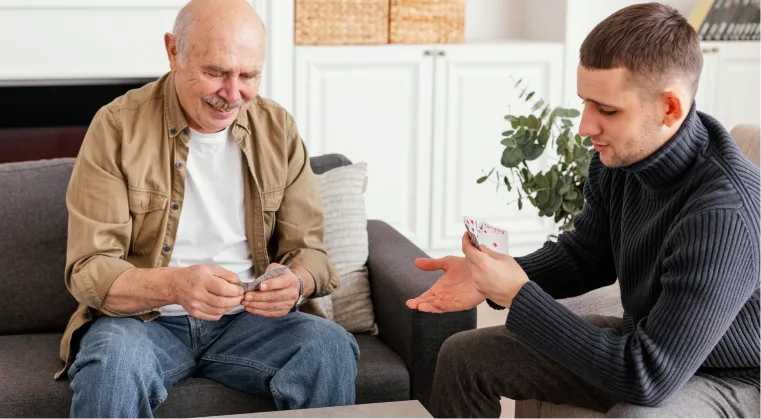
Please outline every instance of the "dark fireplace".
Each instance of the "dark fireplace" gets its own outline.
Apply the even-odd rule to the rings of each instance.
[[[118,80],[120,81],[60,82],[52,83],[36,82],[4,83],[0,80],[0,163],[76,156],[87,128],[98,109],[129,90],[143,85],[152,80]]]

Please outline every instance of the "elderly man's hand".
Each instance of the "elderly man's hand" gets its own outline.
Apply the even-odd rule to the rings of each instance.
[[[527,274],[511,256],[495,252],[482,244],[480,248],[474,247],[467,233],[462,237],[462,249],[469,266],[476,289],[487,298],[499,305],[509,308],[513,300],[522,287],[529,282]]]
[[[299,292],[300,286],[299,281],[295,273],[288,269],[283,275],[264,281],[259,287],[259,291],[254,291],[246,292],[241,303],[249,313],[266,317],[282,317],[289,313],[299,298]],[[274,263],[267,266],[267,271],[285,266]],[[305,283],[304,285],[306,291],[311,276],[301,275]]]

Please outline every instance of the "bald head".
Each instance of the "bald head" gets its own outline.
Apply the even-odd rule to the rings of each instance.
[[[177,46],[178,58],[182,64],[183,59],[195,45],[210,39],[229,38],[231,34],[247,37],[250,42],[264,43],[265,29],[262,21],[250,3],[245,0],[190,0],[178,13],[173,28],[173,33]]]
[[[192,0],[178,13],[173,34],[165,34],[164,41],[179,100],[191,128],[204,133],[218,132],[229,126],[258,94],[265,53],[265,37],[263,23],[251,5],[246,0]]]

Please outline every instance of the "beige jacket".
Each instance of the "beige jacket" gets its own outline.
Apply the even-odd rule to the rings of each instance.
[[[171,256],[182,208],[185,183],[185,165],[188,154],[189,128],[179,103],[172,72],[158,80],[123,95],[97,112],[87,132],[74,167],[66,197],[69,214],[67,258],[65,272],[66,286],[80,305],[71,318],[61,342],[60,355],[65,365],[54,377],[59,378],[70,365],[74,332],[101,315],[123,316],[102,305],[110,286],[121,273],[132,267],[145,268],[166,267]],[[243,152],[244,181],[245,227],[257,276],[271,263],[276,262],[306,269],[315,279],[315,297],[330,294],[339,282],[339,276],[328,260],[323,243],[324,219],[307,153],[291,115],[276,103],[257,97],[233,124],[232,134]],[[157,309],[138,314],[143,320],[150,321],[160,314]]]

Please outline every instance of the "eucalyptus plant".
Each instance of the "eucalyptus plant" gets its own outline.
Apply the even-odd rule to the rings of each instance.
[[[503,184],[510,192],[518,180],[519,185],[516,189],[518,194],[517,203],[519,209],[523,209],[523,200],[527,199],[539,212],[540,216],[553,217],[556,224],[562,222],[561,229],[570,229],[573,225],[573,218],[582,208],[584,203],[583,188],[588,176],[588,168],[593,152],[591,139],[575,133],[574,120],[580,116],[580,111],[571,108],[553,107],[523,85],[521,79],[516,82],[514,87],[520,91],[519,98],[530,104],[531,112],[526,115],[508,115],[504,117],[512,128],[502,133],[501,143],[504,147],[501,158],[501,164],[508,172],[492,169],[476,180],[480,185],[491,178],[497,183],[497,190]],[[547,150],[548,144],[557,151],[556,162],[545,171],[533,172],[528,163],[537,159]]]

